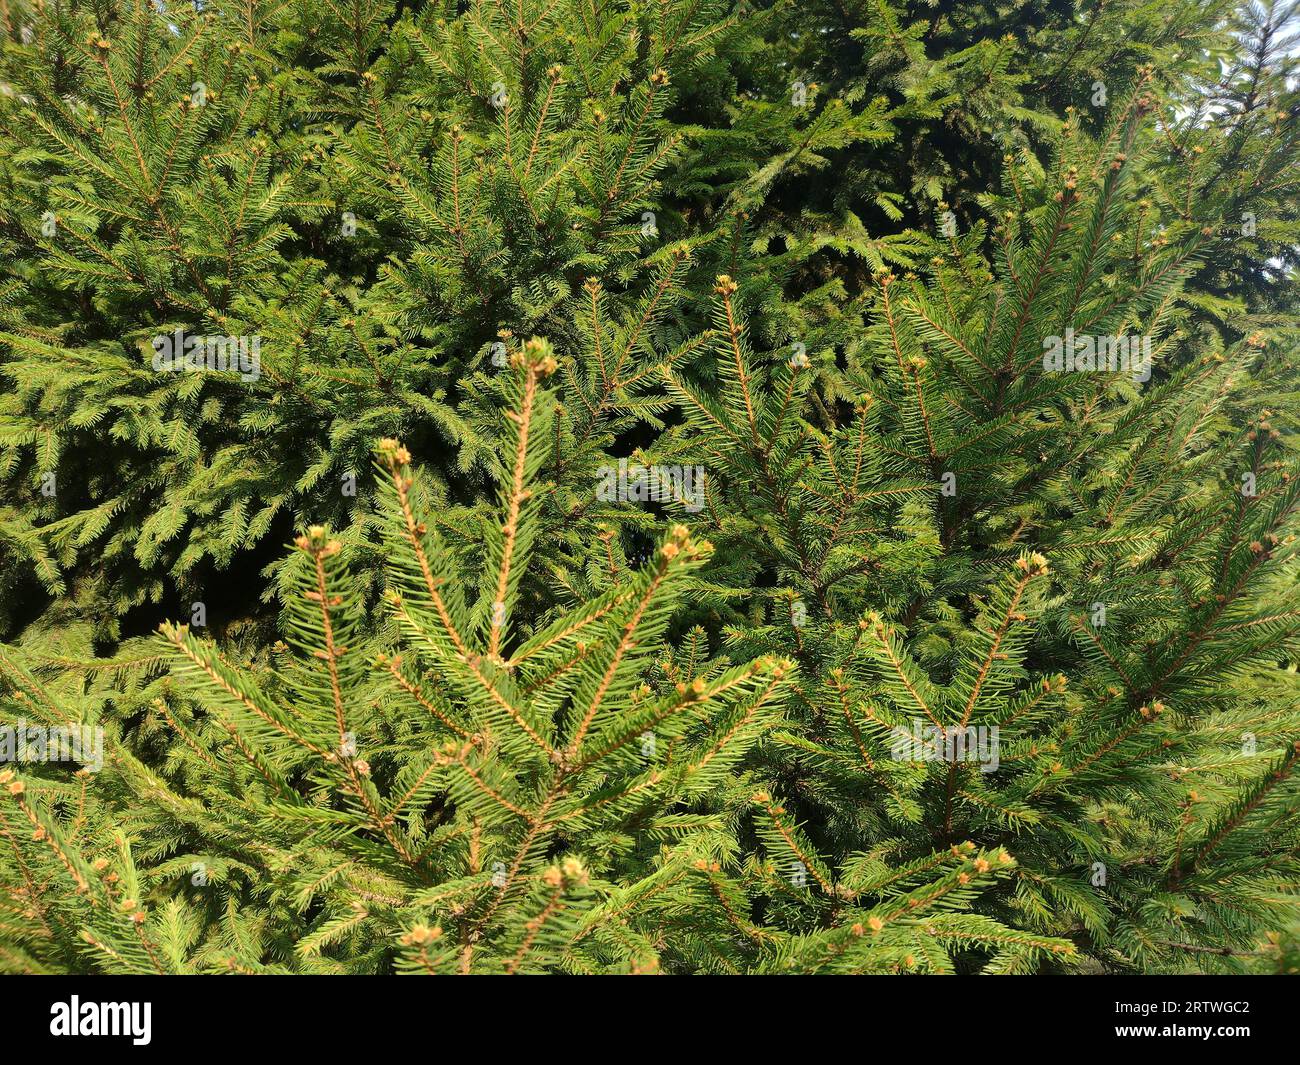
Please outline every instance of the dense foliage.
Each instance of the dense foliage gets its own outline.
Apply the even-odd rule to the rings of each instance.
[[[1300,926],[1300,738],[1296,272],[1300,264],[1300,3],[1193,0],[1135,3],[658,0],[276,4],[263,0],[0,0],[0,970],[20,972],[1291,972]],[[53,736],[102,738],[100,753],[51,754]]]

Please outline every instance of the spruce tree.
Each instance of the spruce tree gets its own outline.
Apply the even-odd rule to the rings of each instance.
[[[0,745],[0,968],[14,972],[573,973],[1152,973],[1285,971],[1293,963],[1300,913],[1297,535],[1295,4],[731,4],[443,3],[248,10],[134,0],[32,7],[11,2],[4,10],[0,96]],[[252,346],[183,348],[184,337],[257,338]]]

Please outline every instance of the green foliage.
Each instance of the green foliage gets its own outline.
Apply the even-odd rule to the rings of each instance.
[[[533,478],[529,439],[544,429],[542,380],[556,365],[545,344],[536,344],[514,378],[517,405],[507,410],[518,460],[503,472],[500,522],[486,527],[482,597],[437,533],[418,520],[412,499],[422,494],[404,449],[391,440],[382,447],[385,543],[392,561],[390,608],[401,653],[369,656],[339,542],[318,526],[299,538],[288,608],[290,642],[272,680],[240,669],[182,625],[162,632],[198,689],[196,702],[160,695],[154,706],[179,739],[164,783],[128,755],[114,758],[73,820],[61,816],[61,800],[21,774],[5,771],[10,798],[2,829],[12,841],[30,818],[42,849],[19,862],[23,877],[67,872],[78,888],[53,904],[42,932],[23,944],[24,963],[122,971],[384,971],[522,972],[556,967],[591,972],[650,964],[661,904],[629,905],[653,890],[653,878],[717,850],[722,818],[706,801],[774,717],[788,665],[769,659],[734,665],[719,659],[686,662],[687,679],[673,682],[660,641],[681,586],[710,550],[675,526],[649,566],[585,605],[530,633],[516,632],[496,595],[517,599],[510,573],[528,568],[526,501]],[[120,830],[113,851],[83,850],[80,828],[115,824],[129,809],[136,838],[168,842],[166,860],[143,872]],[[641,749],[650,732],[668,748],[658,757]],[[39,693],[40,685],[16,669],[7,675]]]
[[[0,72],[0,467],[0,727],[103,730],[103,766],[6,756],[0,784],[0,969],[51,972],[1085,973],[1294,971],[1300,912],[1300,744],[1297,409],[1295,4],[839,4],[591,4],[583,1],[249,8],[247,18],[125,1],[11,12]],[[258,336],[257,370],[157,370],[155,336]],[[1085,337],[1093,361],[1072,371],[1063,356]]]

